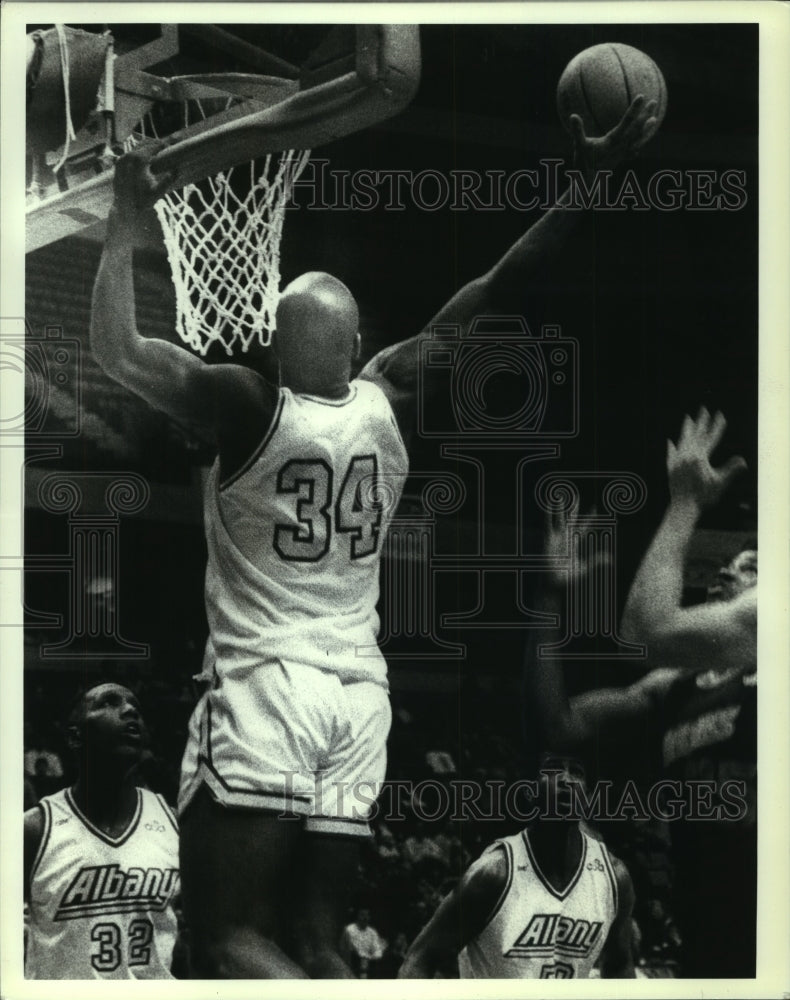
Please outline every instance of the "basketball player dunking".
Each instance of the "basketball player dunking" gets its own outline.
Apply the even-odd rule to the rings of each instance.
[[[542,805],[552,801],[552,818],[541,817],[521,833],[495,842],[472,864],[451,894],[445,898],[411,947],[398,975],[402,978],[432,978],[448,956],[457,955],[460,978],[588,978],[599,957],[604,978],[634,978],[631,942],[632,883],[626,867],[609,853],[602,842],[586,833],[573,815],[572,784],[585,781],[583,770],[573,758],[546,754],[542,763],[538,800]]]
[[[137,698],[124,687],[110,683],[93,687],[80,698],[69,719],[68,742],[77,759],[78,777],[73,786],[46,797],[24,816],[24,882],[30,917],[24,975],[31,979],[172,979],[170,970],[177,925],[172,903],[179,886],[177,826],[172,812],[160,796],[135,786],[135,770],[141,756],[143,727]]]
[[[204,495],[207,548],[206,603],[210,629],[203,674],[208,687],[193,716],[183,765],[179,807],[184,905],[199,976],[253,978],[351,975],[337,952],[368,812],[348,789],[360,788],[369,804],[385,775],[385,746],[390,720],[384,657],[355,655],[358,647],[376,648],[378,567],[384,537],[408,468],[405,444],[416,407],[422,341],[437,323],[455,323],[465,332],[478,314],[521,312],[525,284],[531,272],[556,250],[580,213],[564,210],[568,195],[526,232],[488,273],[459,290],[418,336],[380,352],[353,381],[350,369],[360,352],[357,305],[348,288],[329,274],[309,273],[293,281],[282,293],[273,343],[281,367],[279,389],[248,368],[233,364],[208,365],[176,344],[140,336],[136,328],[132,268],[133,231],[139,214],[156,200],[168,180],[154,177],[145,154],[133,152],[116,164],[115,197],[92,305],[91,344],[96,360],[113,378],[177,420],[213,438],[219,453]],[[575,140],[579,164],[586,170],[611,168],[642,145],[655,131],[654,104],[637,97],[619,125],[601,139],[588,139],[576,119]]]

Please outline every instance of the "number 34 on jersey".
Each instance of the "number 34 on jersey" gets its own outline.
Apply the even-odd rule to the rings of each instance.
[[[382,516],[382,491],[378,473],[378,463],[376,454],[353,455],[336,488],[336,473],[324,459],[291,459],[281,466],[276,477],[276,493],[291,496],[293,501],[293,520],[289,523],[275,523],[273,538],[274,549],[283,560],[297,562],[318,562],[329,552],[334,536],[347,536],[352,560],[375,554],[379,547]]]

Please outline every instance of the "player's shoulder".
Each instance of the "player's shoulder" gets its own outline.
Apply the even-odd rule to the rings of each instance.
[[[42,796],[36,804],[24,812],[25,831],[44,831],[48,823],[56,817],[73,813],[66,787],[45,796]]]
[[[45,849],[51,828],[50,814],[47,806],[40,802],[24,812],[23,847],[24,881],[26,899],[28,895],[32,876],[37,864]]]
[[[373,372],[363,371],[352,381],[351,385],[356,391],[359,397],[364,400],[373,402],[389,404],[387,393],[381,379]]]
[[[505,841],[496,841],[485,850],[468,868],[461,881],[461,887],[469,894],[482,897],[492,894],[498,897],[510,879],[512,872],[511,850]]]
[[[470,865],[455,888],[452,898],[455,907],[467,925],[474,928],[473,937],[480,933],[494,918],[502,906],[512,883],[513,868],[510,848],[503,842],[498,840]]]
[[[40,802],[24,812],[24,834],[25,842],[28,843],[35,841],[37,844],[43,837],[46,825],[46,816],[44,803]]]
[[[403,444],[410,440],[413,431],[415,411],[415,397],[413,391],[391,381],[384,373],[384,369],[373,359],[375,363],[371,362],[357,376],[356,382],[368,384],[380,400],[379,405],[382,413],[386,413],[388,417],[393,423]],[[390,349],[386,349],[379,354],[383,355]]]
[[[236,363],[221,363],[203,366],[197,374],[208,396],[207,407],[213,405],[218,408],[220,421],[224,411],[235,411],[244,410],[247,415],[254,414],[257,419],[272,414],[278,402],[280,394],[280,389],[253,368]]]
[[[377,418],[383,423],[393,428],[401,444],[405,449],[402,421],[399,417],[399,408],[396,400],[386,384],[377,379],[374,375],[369,375],[363,372],[351,383],[368,414]]]

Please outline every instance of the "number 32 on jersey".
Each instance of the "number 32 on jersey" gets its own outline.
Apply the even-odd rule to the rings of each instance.
[[[294,520],[289,524],[277,523],[274,530],[273,544],[276,552],[284,561],[317,562],[329,552],[333,535],[348,535],[350,542],[350,558],[357,559],[376,553],[379,543],[382,506],[380,499],[377,456],[373,454],[353,457],[344,474],[335,500],[333,470],[324,459],[294,459],[285,463],[277,473],[276,489],[278,494],[291,494],[294,499]]]

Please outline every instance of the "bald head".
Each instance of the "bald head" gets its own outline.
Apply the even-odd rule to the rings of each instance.
[[[359,315],[356,301],[347,287],[335,277],[323,272],[309,272],[292,281],[281,294],[277,310],[277,326],[275,339],[283,383],[309,391],[321,392],[329,381],[348,380],[352,359],[359,355]]]

